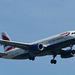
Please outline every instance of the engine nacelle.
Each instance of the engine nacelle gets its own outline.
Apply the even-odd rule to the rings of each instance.
[[[72,50],[68,50],[61,53],[61,58],[70,58],[74,56],[74,54],[72,54]]]
[[[41,44],[36,44],[32,46],[29,48],[30,53],[31,52],[34,52],[35,53],[43,50],[44,48],[45,47]]]

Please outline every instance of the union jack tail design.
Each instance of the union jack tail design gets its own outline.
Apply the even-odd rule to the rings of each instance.
[[[1,35],[2,35],[2,39],[5,40],[11,41],[9,37],[6,32],[2,32]],[[15,48],[11,47],[13,46],[4,45],[3,44],[5,52],[9,51]]]

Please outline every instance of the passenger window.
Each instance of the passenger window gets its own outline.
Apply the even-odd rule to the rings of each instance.
[[[75,34],[75,32],[73,32],[72,35]]]

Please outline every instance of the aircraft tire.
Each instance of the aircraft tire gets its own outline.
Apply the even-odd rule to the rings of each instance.
[[[30,55],[29,60],[30,60],[34,61],[35,59],[35,57],[31,57]]]
[[[51,64],[56,64],[58,62],[55,60],[51,60]]]

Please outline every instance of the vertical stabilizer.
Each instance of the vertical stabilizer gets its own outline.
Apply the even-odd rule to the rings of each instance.
[[[2,39],[5,40],[11,41],[9,37],[6,32],[2,32],[1,35],[2,35]],[[4,45],[3,44],[5,52],[12,50],[14,48],[12,46]]]

